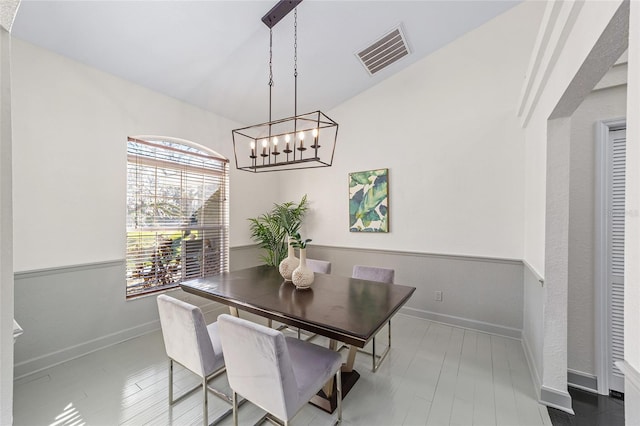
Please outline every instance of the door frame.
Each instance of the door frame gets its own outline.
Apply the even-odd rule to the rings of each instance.
[[[608,141],[610,132],[626,127],[627,118],[615,118],[596,122],[595,159],[595,239],[594,279],[595,323],[595,365],[597,380],[597,390],[599,394],[609,395],[609,376],[608,367],[611,361],[609,352],[608,303],[607,255],[608,251],[608,219],[605,208],[609,198],[608,177],[609,170],[608,163]]]

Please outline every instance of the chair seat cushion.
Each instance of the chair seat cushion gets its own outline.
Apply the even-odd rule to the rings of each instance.
[[[336,371],[341,367],[342,359],[339,353],[323,347],[293,338],[286,337],[286,341],[291,361],[298,387],[300,405],[308,402],[313,396],[328,380],[332,378]]]

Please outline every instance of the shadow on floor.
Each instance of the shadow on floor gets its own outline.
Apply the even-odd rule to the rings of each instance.
[[[572,398],[573,408],[576,415],[571,415],[563,411],[552,408],[548,408],[549,415],[554,426],[625,426],[624,411],[624,400],[596,394],[571,387],[569,387],[569,392]]]

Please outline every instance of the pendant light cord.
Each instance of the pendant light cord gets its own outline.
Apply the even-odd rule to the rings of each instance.
[[[297,67],[297,6],[294,10],[294,116],[297,116],[297,78],[298,74]]]
[[[272,120],[272,96],[273,78],[272,60],[273,52],[272,54],[273,47],[273,43],[272,30],[270,27],[269,52],[269,84],[268,82],[269,88],[269,122],[273,121]]]

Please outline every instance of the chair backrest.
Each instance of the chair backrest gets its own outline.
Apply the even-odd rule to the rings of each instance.
[[[280,331],[223,313],[218,318],[220,336],[226,363],[227,378],[231,388],[251,402],[272,414],[280,419],[288,419],[292,413],[298,401],[298,393],[297,384],[284,335]]]
[[[375,267],[366,266],[358,265],[354,265],[353,270],[352,277],[355,278],[392,284],[394,280],[395,271],[394,269]]]
[[[331,262],[321,260],[311,259],[306,258],[306,261],[309,268],[314,272],[326,274],[331,274]]]
[[[157,301],[160,320],[166,351],[168,356],[201,377],[206,377],[215,371],[215,353],[202,311],[196,306],[163,294],[157,297]]]

